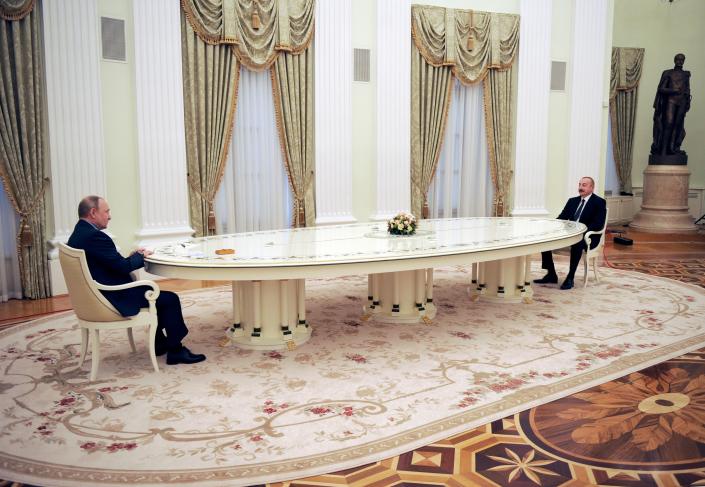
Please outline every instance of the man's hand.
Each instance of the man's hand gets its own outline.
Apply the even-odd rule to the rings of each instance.
[[[143,257],[147,257],[154,253],[153,252],[153,251],[143,247],[139,247],[132,253],[138,253],[142,255]]]

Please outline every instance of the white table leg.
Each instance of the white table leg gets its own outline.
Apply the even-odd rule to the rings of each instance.
[[[233,323],[230,329],[230,331],[234,337],[243,337],[244,332],[241,321],[242,295],[240,283],[239,281],[232,281],[233,318]]]
[[[401,323],[415,323],[435,317],[436,309],[432,302],[432,284],[433,275],[432,270],[418,270],[398,272],[375,274],[368,276],[368,289],[372,288],[372,302],[364,309],[370,318],[380,322]]]
[[[297,334],[303,334],[308,333],[310,337],[310,330],[308,330],[309,326],[306,320],[305,295],[305,279],[297,279],[296,284],[297,308],[296,308],[298,320],[297,325]]]
[[[529,265],[527,257],[523,256],[493,261],[478,263],[478,283],[476,287],[471,286],[469,293],[473,301],[480,299],[488,301],[518,302],[530,296],[531,289],[527,282],[527,270]]]
[[[258,281],[247,281],[233,282],[233,325],[228,332],[229,337],[235,346],[246,349],[274,350],[292,348],[307,341],[311,335],[311,330],[306,322],[305,305],[305,281],[302,279],[293,281],[288,280]]]
[[[533,288],[531,285],[531,256],[526,256],[524,264],[525,264],[524,278],[522,296],[525,302],[530,303],[532,302],[533,292]]]
[[[434,275],[433,277],[434,272],[433,268],[427,268],[426,271],[426,305],[427,311],[431,307],[436,308],[433,304],[433,287]]]
[[[425,311],[426,297],[426,272],[423,268],[415,271],[415,305],[419,311]]]

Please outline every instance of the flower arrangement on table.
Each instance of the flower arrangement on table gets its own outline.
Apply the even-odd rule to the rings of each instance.
[[[387,222],[387,232],[393,235],[412,235],[416,232],[417,224],[416,218],[410,214],[405,212],[401,212]]]

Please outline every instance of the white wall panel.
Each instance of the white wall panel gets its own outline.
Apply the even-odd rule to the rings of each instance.
[[[83,196],[91,194],[104,195],[106,189],[101,100],[99,19],[96,2],[92,0],[74,0],[70,2],[47,1],[42,4],[47,94],[50,169],[54,232],[50,243],[66,242],[77,220],[76,208],[79,201]],[[49,258],[56,258],[57,250],[52,248]]]
[[[194,233],[189,223],[188,193],[186,180],[187,168],[186,163],[180,25],[180,4],[171,0],[134,1],[134,27],[137,133],[140,183],[141,229],[136,233],[140,246],[190,237]]]
[[[575,0],[573,5],[574,9],[573,24],[573,42],[571,59],[570,92],[570,119],[567,178],[566,183],[566,197],[575,195],[577,191],[578,181],[582,176],[590,176],[599,180],[600,163],[604,155],[601,144],[604,113],[606,105],[604,90],[605,82],[607,29],[609,0],[593,0],[589,1]]]
[[[352,0],[316,0],[315,65],[315,102],[316,110],[315,123],[316,145],[315,149],[316,171],[316,224],[354,222],[352,199],[353,176],[352,171],[352,83],[353,71],[352,26]]]
[[[411,24],[411,0],[386,0],[377,2],[377,180],[377,198],[376,213],[371,219],[380,219],[389,218],[401,210],[410,211],[410,144]]]
[[[519,46],[516,136],[516,153],[514,183],[514,194],[512,216],[544,216],[548,214],[545,198],[548,155],[548,125],[551,63],[551,34],[552,0],[521,0],[520,42]]]

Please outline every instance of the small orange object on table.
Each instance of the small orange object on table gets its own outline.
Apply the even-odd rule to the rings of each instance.
[[[234,254],[235,252],[235,250],[230,248],[226,248],[222,249],[219,249],[215,250],[215,254],[218,255],[227,255]]]

